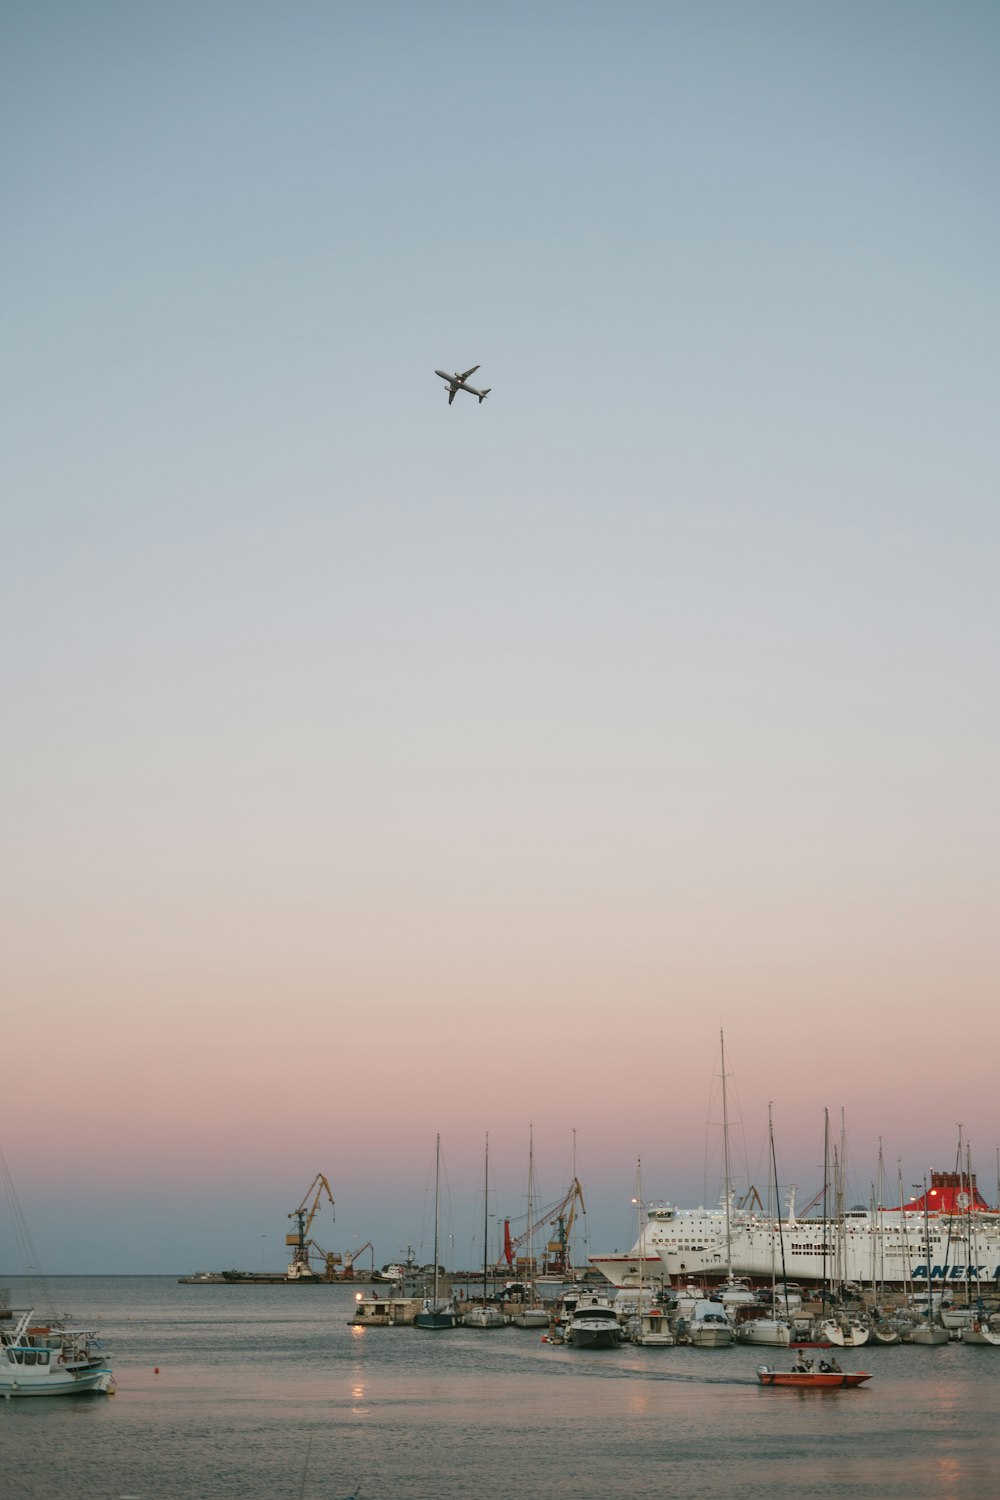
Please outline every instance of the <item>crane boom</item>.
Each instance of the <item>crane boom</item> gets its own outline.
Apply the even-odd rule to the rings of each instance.
[[[310,1277],[313,1273],[309,1265],[309,1233],[325,1192],[331,1206],[335,1211],[335,1203],[329,1183],[324,1174],[317,1173],[298,1207],[286,1216],[297,1221],[296,1231],[286,1235],[286,1245],[292,1249],[292,1257],[288,1272],[290,1278]],[[310,1197],[313,1193],[312,1201],[310,1206]]]
[[[349,1280],[354,1280],[354,1264],[365,1251],[372,1251],[372,1268],[374,1272],[374,1248],[371,1240],[355,1250],[344,1252],[342,1279]]]
[[[510,1221],[505,1219],[504,1250],[496,1264],[498,1268],[513,1267],[517,1250],[527,1243],[544,1225],[558,1226],[559,1234],[558,1240],[547,1245],[547,1268],[557,1272],[567,1271],[568,1243],[578,1205],[581,1213],[586,1213],[582,1188],[575,1176],[569,1189],[561,1200],[543,1210],[537,1219],[515,1238],[510,1235]]]

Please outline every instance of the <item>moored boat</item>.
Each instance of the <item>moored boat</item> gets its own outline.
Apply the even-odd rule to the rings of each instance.
[[[483,1271],[482,1294],[480,1302],[467,1308],[462,1317],[462,1326],[483,1330],[500,1328],[505,1325],[505,1320],[498,1307],[489,1300],[489,1269],[488,1265],[489,1245],[489,1138],[487,1133],[485,1146],[484,1167],[484,1184]]]
[[[789,1320],[766,1316],[743,1320],[736,1326],[736,1336],[738,1341],[750,1344],[784,1347],[788,1347],[791,1342],[791,1329]]]
[[[602,1348],[612,1347],[620,1343],[621,1331],[617,1314],[614,1308],[605,1298],[594,1295],[580,1299],[572,1313],[571,1319],[565,1331],[565,1341],[577,1347]]]
[[[902,1334],[902,1341],[919,1345],[932,1346],[947,1345],[950,1341],[950,1334],[948,1330],[932,1323],[928,1320],[913,1326],[909,1331]]]
[[[441,1331],[455,1328],[458,1323],[457,1313],[450,1292],[442,1297],[439,1258],[440,1216],[440,1134],[436,1138],[435,1172],[434,1244],[433,1277],[431,1295],[425,1298],[421,1309],[416,1314],[413,1320],[414,1327],[427,1331]]]
[[[711,1299],[703,1299],[696,1302],[691,1316],[686,1325],[686,1336],[692,1347],[707,1348],[729,1347],[733,1342],[735,1335],[734,1326],[727,1316],[721,1304]]]
[[[13,1327],[0,1333],[0,1396],[44,1396],[74,1394],[83,1392],[110,1393],[115,1380],[97,1331],[64,1327],[60,1321],[41,1326],[33,1324],[34,1311],[30,1309],[21,1313]]]
[[[961,1330],[961,1341],[971,1345],[1000,1347],[1000,1332],[994,1330],[986,1319],[976,1319],[975,1321]]]
[[[497,1307],[487,1302],[482,1302],[468,1308],[462,1316],[462,1325],[468,1328],[485,1329],[493,1329],[505,1327],[505,1319]]]
[[[820,1320],[819,1331],[822,1339],[832,1345],[840,1347],[858,1347],[868,1343],[870,1329],[855,1318],[843,1316]]]
[[[668,1347],[673,1345],[675,1341],[666,1310],[655,1304],[642,1312],[637,1321],[637,1325],[633,1334],[633,1342],[641,1346],[652,1347]]]

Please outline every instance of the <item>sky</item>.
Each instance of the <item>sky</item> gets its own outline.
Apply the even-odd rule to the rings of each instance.
[[[582,1180],[591,1254],[632,1243],[638,1159],[644,1196],[694,1206],[721,1191],[720,1031],[740,1177],[766,1186],[769,1104],[782,1183],[808,1198],[822,1183],[824,1108],[847,1132],[851,1197],[867,1203],[880,1140],[892,1181],[953,1167],[960,1122],[989,1199],[996,1202],[1000,699],[997,486],[1000,12],[989,3],[519,3],[127,3],[12,0],[0,19],[0,277],[3,289],[0,485],[3,1148],[43,1271],[148,1273],[282,1265],[288,1214],[322,1171],[338,1200],[313,1226],[324,1249],[430,1253],[435,1136],[444,1143],[450,1263],[478,1264],[486,1132],[495,1223],[526,1213],[529,1132],[543,1205]],[[447,398],[433,371],[475,365],[489,399]],[[7,1211],[0,1207],[0,1273],[21,1271]]]

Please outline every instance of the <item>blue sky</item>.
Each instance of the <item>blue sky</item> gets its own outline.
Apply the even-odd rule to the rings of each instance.
[[[846,1105],[864,1160],[882,1134],[921,1171],[949,1164],[957,1119],[992,1153],[997,891],[997,92],[999,16],[981,4],[171,5],[8,5],[0,45],[4,281],[3,764],[9,1040],[17,1057],[49,1048],[100,1078],[88,1142],[57,1109],[50,1131],[21,1137],[28,1082],[15,1086],[2,1130],[21,1190],[58,1181],[95,1206],[83,1269],[168,1269],[206,1260],[200,1193],[223,1181],[264,1219],[322,1169],[389,1259],[412,1233],[369,1195],[424,1178],[438,1128],[451,1140],[452,1171],[474,1183],[484,1132],[508,1130],[512,1180],[519,1182],[529,1116],[562,1160],[578,1127],[614,1244],[639,1153],[653,1190],[687,1202],[702,1197],[705,1111],[719,1024],[730,1034],[752,1132],[764,1140],[768,1099],[789,1122],[789,1174],[814,1170],[822,1107]],[[667,1081],[637,1091],[625,1068],[580,1080],[565,1059],[593,1031],[622,1053],[624,1024],[667,1059]],[[144,1213],[126,1266],[102,1235],[123,1182]],[[489,400],[447,402],[432,369],[479,363]],[[823,1056],[832,1034],[878,1058],[878,1077]],[[943,1074],[932,1028],[961,1053],[963,1016],[978,1045]],[[290,1097],[304,1088],[317,1126],[306,1150]],[[801,1046],[821,1056],[816,1086],[802,1086]]]

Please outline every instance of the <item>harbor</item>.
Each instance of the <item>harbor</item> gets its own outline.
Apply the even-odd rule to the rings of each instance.
[[[488,1335],[464,1326],[439,1336],[407,1328],[362,1328],[351,1323],[355,1291],[343,1284],[319,1299],[290,1297],[282,1287],[258,1287],[215,1297],[171,1277],[51,1278],[53,1302],[76,1309],[84,1326],[101,1326],[118,1380],[115,1398],[65,1398],[40,1404],[0,1402],[0,1420],[12,1500],[52,1500],[54,1473],[69,1470],[88,1494],[144,1500],[264,1500],[289,1492],[306,1500],[393,1500],[463,1500],[500,1489],[506,1500],[602,1500],[625,1493],[633,1500],[737,1494],[744,1500],[800,1500],[803,1493],[868,1500],[979,1500],[990,1494],[995,1462],[996,1383],[989,1353],[956,1341],[928,1351],[917,1346],[836,1351],[841,1367],[871,1376],[860,1390],[766,1389],[758,1381],[760,1364],[790,1370],[795,1355],[737,1343],[712,1351],[681,1343],[664,1349],[627,1342],[592,1348],[552,1342],[512,1324]],[[22,1302],[22,1287],[12,1281],[12,1300]],[[830,1351],[811,1350],[816,1368]]]

